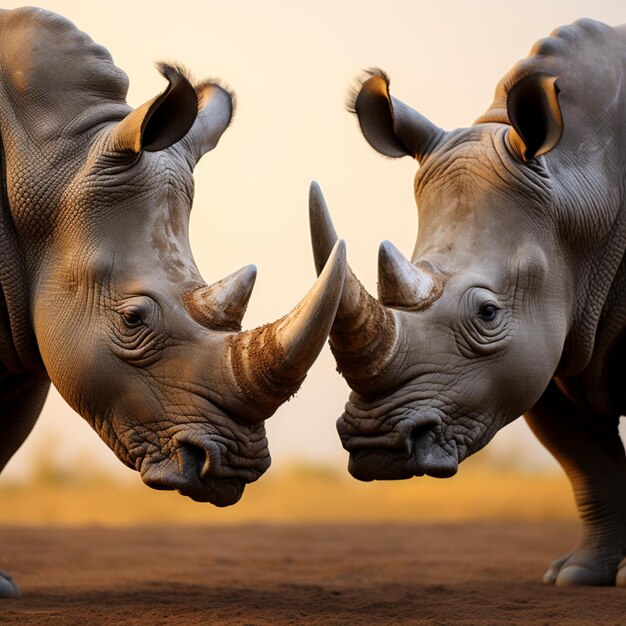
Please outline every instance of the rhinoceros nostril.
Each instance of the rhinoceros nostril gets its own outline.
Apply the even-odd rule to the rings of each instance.
[[[437,426],[431,424],[413,428],[410,434],[411,448],[411,454],[416,472],[420,474],[427,474],[433,477],[446,478],[455,474],[458,469],[458,460],[453,450],[457,450],[453,441],[443,448],[438,441],[440,433]]]
[[[412,451],[418,448],[422,448],[432,442],[433,434],[432,425],[430,424],[415,427],[411,430],[409,439]]]
[[[210,466],[210,458],[208,450],[202,446],[192,442],[186,441],[180,444],[178,457],[179,456],[181,474],[189,477],[193,479],[200,479],[207,474]]]

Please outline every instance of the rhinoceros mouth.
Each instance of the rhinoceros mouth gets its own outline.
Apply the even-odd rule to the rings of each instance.
[[[168,459],[157,463],[142,463],[141,477],[144,483],[151,488],[158,490],[176,491],[180,494],[188,497],[197,502],[209,502],[219,507],[229,506],[238,502],[241,498],[245,489],[246,481],[239,478],[224,478],[191,476],[186,473],[181,473],[177,464]]]
[[[214,479],[207,482],[203,481],[201,490],[177,490],[180,494],[188,497],[197,502],[208,502],[219,507],[224,507],[236,504],[241,498],[245,489],[245,482],[237,479]]]
[[[380,449],[356,450],[350,453],[348,468],[351,475],[356,479],[367,482],[374,480],[401,480],[416,477],[428,476],[438,478],[447,478],[453,476],[458,471],[458,461],[451,455],[445,453],[439,454],[433,454],[423,457],[414,454],[409,456],[390,450]]]
[[[387,433],[366,436],[362,432],[349,434],[351,429],[341,417],[338,426],[344,447],[350,454],[348,469],[352,476],[362,481],[381,480],[398,480],[427,475],[432,477],[445,478],[457,473],[459,461],[458,448],[454,440],[449,442],[444,438],[441,417],[432,413],[421,413],[416,420],[417,413],[410,411],[410,417],[396,422],[394,427]]]
[[[355,478],[365,482],[369,482],[375,480],[399,480],[411,478],[415,475],[411,468],[410,457],[390,450],[372,449],[365,449],[361,450],[355,450],[350,453],[348,468],[349,473]]]
[[[145,456],[138,465],[142,479],[147,486],[159,490],[173,490],[198,502],[209,502],[220,507],[229,506],[239,501],[243,494],[246,484],[257,480],[270,465],[270,457],[267,453],[255,458],[246,459],[242,458],[238,459],[238,464],[226,463],[223,447],[209,437],[183,431],[173,438],[174,443],[173,452],[168,456],[158,453]]]
[[[159,468],[157,464],[152,464],[142,475],[142,479],[147,486],[157,490],[177,491],[181,495],[186,496],[197,502],[208,502],[220,507],[230,506],[238,502],[242,497],[246,484],[242,479],[229,478],[225,479],[211,478],[200,480],[188,479],[175,473]]]

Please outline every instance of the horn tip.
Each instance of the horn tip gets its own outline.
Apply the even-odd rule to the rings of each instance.
[[[346,245],[344,240],[337,240],[334,245],[323,267],[319,273],[318,281],[324,282],[328,281],[333,282],[337,282],[343,285],[347,265],[346,262]]]
[[[335,243],[331,252],[331,256],[337,256],[341,261],[345,260],[346,256],[346,244],[344,239],[338,239]]]
[[[323,195],[319,184],[316,180],[312,180],[310,184],[310,193],[312,194],[314,193],[319,195]]]
[[[309,190],[309,206],[311,215],[316,214],[327,214],[328,211],[323,193],[320,186],[316,181],[312,181]]]
[[[258,273],[256,265],[250,264],[240,270],[243,276],[252,281],[255,281]]]
[[[383,240],[379,246],[379,263],[387,263],[392,259],[403,255],[398,249],[391,241],[387,240]]]
[[[313,248],[315,264],[318,274],[321,272],[338,238],[331,218],[319,185],[314,181],[310,185],[309,204],[309,217],[311,237]]]
[[[239,289],[243,289],[249,293],[252,291],[257,277],[257,268],[254,264],[250,264],[241,268],[225,278],[224,280],[234,285],[239,285]]]

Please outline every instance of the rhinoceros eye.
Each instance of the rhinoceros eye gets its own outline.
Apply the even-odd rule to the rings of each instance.
[[[481,306],[479,311],[479,315],[483,321],[489,322],[494,321],[497,316],[499,308],[495,304],[491,303],[486,303]]]
[[[135,328],[141,325],[142,321],[141,314],[139,310],[135,308],[130,308],[125,310],[121,313],[124,324],[129,328]]]
[[[465,294],[462,301],[465,314],[460,316],[457,327],[457,345],[464,356],[470,357],[487,355],[503,348],[507,344],[511,328],[511,309],[501,302],[497,294],[486,288],[470,288]]]

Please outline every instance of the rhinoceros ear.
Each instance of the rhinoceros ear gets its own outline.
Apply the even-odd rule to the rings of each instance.
[[[419,161],[430,153],[445,132],[416,111],[390,95],[389,90],[390,81],[387,75],[380,69],[367,70],[349,96],[347,105],[348,110],[356,114],[363,134],[372,147],[382,154],[391,157],[412,156]]]
[[[518,81],[509,89],[507,100],[507,111],[509,120],[513,128],[509,132],[509,138],[512,149],[525,161],[529,161],[534,158],[550,151],[557,145],[561,137],[563,129],[563,122],[558,99],[559,90],[556,77],[542,72],[537,72],[528,75]]]
[[[168,85],[163,93],[134,110],[116,125],[111,136],[111,146],[113,151],[123,154],[138,154],[143,151],[159,151],[169,147],[183,138],[192,126],[196,118],[198,110],[198,100],[195,90],[181,69],[165,64],[159,64],[158,69],[168,81]]]
[[[208,80],[196,86],[199,109],[196,119],[191,129],[183,140],[196,162],[205,154],[214,148],[231,121],[236,107],[236,100],[234,94],[223,86],[212,80]]]

